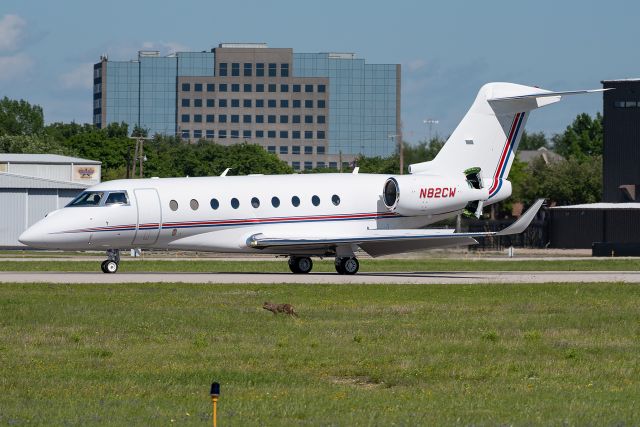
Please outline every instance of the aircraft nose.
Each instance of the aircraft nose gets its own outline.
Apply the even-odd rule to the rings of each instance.
[[[30,246],[38,246],[39,242],[40,244],[44,243],[45,236],[34,227],[32,226],[26,230],[19,236],[18,241],[25,245]]]

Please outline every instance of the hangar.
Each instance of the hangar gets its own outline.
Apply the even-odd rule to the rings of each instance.
[[[49,212],[64,206],[80,192],[84,189],[101,181],[101,162],[79,158],[48,154],[10,154],[0,153],[0,206],[2,210],[0,216],[0,247],[13,248],[25,247],[18,240],[19,235],[30,226],[42,218]]]

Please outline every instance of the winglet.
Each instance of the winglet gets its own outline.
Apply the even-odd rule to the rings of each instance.
[[[545,200],[546,199],[538,199],[519,219],[508,227],[496,233],[497,236],[518,234],[523,232],[530,224],[535,217]]]
[[[226,168],[221,174],[220,176],[223,177],[227,175],[227,173],[232,169],[230,168]]]

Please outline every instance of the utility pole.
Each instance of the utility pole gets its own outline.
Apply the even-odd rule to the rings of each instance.
[[[388,139],[389,137],[393,142],[397,142],[398,146],[399,160],[399,170],[400,168],[399,174],[402,175],[404,170],[403,144],[402,135],[400,134],[395,134],[391,135],[388,135]]]
[[[135,145],[133,157],[132,162],[132,170],[131,177],[136,179],[136,162],[138,162],[139,174],[139,178],[143,178],[144,168],[144,163],[147,159],[144,155],[144,140],[147,140],[151,138],[140,136],[130,136],[127,138],[135,140]]]

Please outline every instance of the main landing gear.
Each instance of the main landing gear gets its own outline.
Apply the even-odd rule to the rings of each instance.
[[[109,249],[105,252],[107,252],[107,260],[103,261],[101,265],[101,270],[105,273],[115,273],[117,272],[120,260],[120,251],[117,249]]]
[[[338,273],[344,275],[353,275],[357,273],[359,269],[359,263],[356,257],[352,256],[348,257],[335,257],[335,268]],[[312,269],[313,263],[310,257],[300,256],[290,256],[288,264],[291,271],[296,274],[304,274],[309,273]]]

